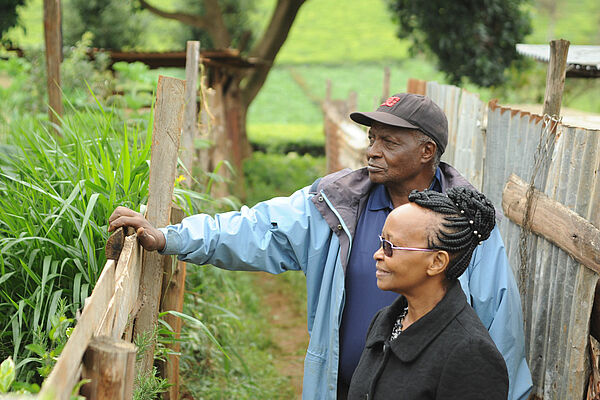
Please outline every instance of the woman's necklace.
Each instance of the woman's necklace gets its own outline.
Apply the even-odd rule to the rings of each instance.
[[[402,325],[403,321],[407,314],[408,310],[408,306],[406,306],[397,319],[392,330],[391,336],[391,340],[395,340],[402,332]]]

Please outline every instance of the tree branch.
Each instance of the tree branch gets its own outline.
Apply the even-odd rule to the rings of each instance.
[[[169,19],[173,19],[198,28],[202,29],[206,29],[207,22],[204,17],[199,15],[195,15],[178,12],[167,12],[163,10],[157,8],[151,5],[144,0],[140,0],[140,4],[142,8],[147,10],[152,13],[161,17]]]
[[[278,0],[277,4],[267,28],[260,39],[251,50],[249,56],[258,58],[265,63],[256,67],[247,77],[245,85],[242,89],[242,100],[247,107],[255,97],[264,83],[276,56],[287,37],[299,9],[306,0]]]
[[[205,6],[205,15],[196,15],[179,12],[168,12],[153,6],[144,0],[140,0],[140,3],[143,8],[163,18],[173,19],[192,26],[205,30],[209,35],[215,48],[226,48],[230,46],[231,38],[224,21],[220,6],[217,0],[204,0]]]

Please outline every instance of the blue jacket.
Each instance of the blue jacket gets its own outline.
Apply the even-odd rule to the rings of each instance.
[[[289,270],[303,270],[307,281],[307,311],[310,339],[304,365],[303,399],[336,399],[339,356],[339,331],[344,303],[344,275],[360,210],[364,207],[371,185],[366,168],[354,171],[344,170],[322,178],[314,194],[308,186],[286,198],[281,197],[262,202],[251,208],[243,206],[240,211],[214,215],[198,214],[184,219],[181,224],[161,228],[166,238],[166,246],[161,253],[178,255],[181,260],[201,265],[208,264],[231,270],[250,270],[280,273]],[[526,399],[532,386],[530,373],[525,360],[525,354],[521,304],[518,290],[504,250],[504,244],[496,227],[490,237],[477,248],[468,269],[460,278],[461,287],[506,361],[510,382],[509,399]],[[441,163],[443,192],[451,187],[470,184],[448,164]]]

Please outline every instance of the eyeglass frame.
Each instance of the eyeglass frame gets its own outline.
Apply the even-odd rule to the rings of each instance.
[[[380,244],[380,248],[382,248],[383,252],[386,257],[392,257],[393,255],[393,250],[398,250],[417,251],[430,252],[439,251],[435,249],[424,248],[404,247],[392,245],[394,244],[385,239],[380,235],[379,234]],[[389,248],[391,253],[389,256],[387,253],[385,245],[386,243],[390,246]]]

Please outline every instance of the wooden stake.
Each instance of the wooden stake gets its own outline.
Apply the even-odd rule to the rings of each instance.
[[[186,269],[186,262],[178,261],[175,270],[172,272],[172,264],[170,259],[165,265],[161,305],[161,312],[168,311],[175,311],[182,312],[183,310]],[[168,392],[163,393],[163,400],[179,400],[179,355],[169,355],[166,362],[161,365],[161,372],[163,377],[167,379],[170,385]],[[178,354],[180,350],[180,344],[179,340],[181,331],[182,323],[181,318],[168,314],[162,318],[173,328],[175,342],[167,344],[166,346]],[[174,224],[180,223],[185,216],[183,210],[173,207],[171,210],[171,223]]]
[[[89,400],[127,400],[132,399],[135,374],[136,345],[129,342],[104,336],[100,336],[93,339],[90,343],[83,357],[83,363],[82,378],[92,380],[81,388],[81,393]]]
[[[60,0],[44,0],[44,31],[46,51],[47,81],[47,87],[49,99],[49,119],[52,124],[60,125],[59,117],[63,115],[62,102],[60,72],[60,67],[62,56],[61,14],[61,5]]]
[[[185,81],[173,78],[159,76],[154,114],[154,118],[149,181],[149,193],[146,217],[152,226],[161,227],[168,226],[174,185],[177,169],[177,158],[181,135],[184,100]],[[134,328],[134,337],[143,334],[151,334],[156,326],[163,275],[163,269],[164,257],[156,252],[143,252],[143,270],[140,283],[140,293],[141,305]],[[153,366],[154,342],[145,351],[140,367],[142,372],[149,372]]]
[[[195,154],[195,149],[194,142],[198,135],[198,127],[197,92],[197,84],[199,67],[198,63],[200,48],[200,41],[187,41],[186,66],[186,74],[185,103],[183,129],[181,143],[181,160],[189,173],[183,173],[186,179],[185,183],[188,188],[192,186],[192,177]]]
[[[559,247],[570,255],[577,261],[595,272],[600,273],[600,231],[588,221],[563,205],[549,198],[538,190],[534,190],[531,202],[530,223],[531,231],[542,236]],[[502,205],[505,215],[517,224],[522,225],[526,208],[528,184],[512,173],[503,191]]]
[[[570,42],[562,39],[560,40],[554,40],[550,42],[550,55],[548,68],[547,72],[546,87],[544,102],[543,113],[558,118],[560,113],[562,98],[564,88],[566,73],[567,58]]]

